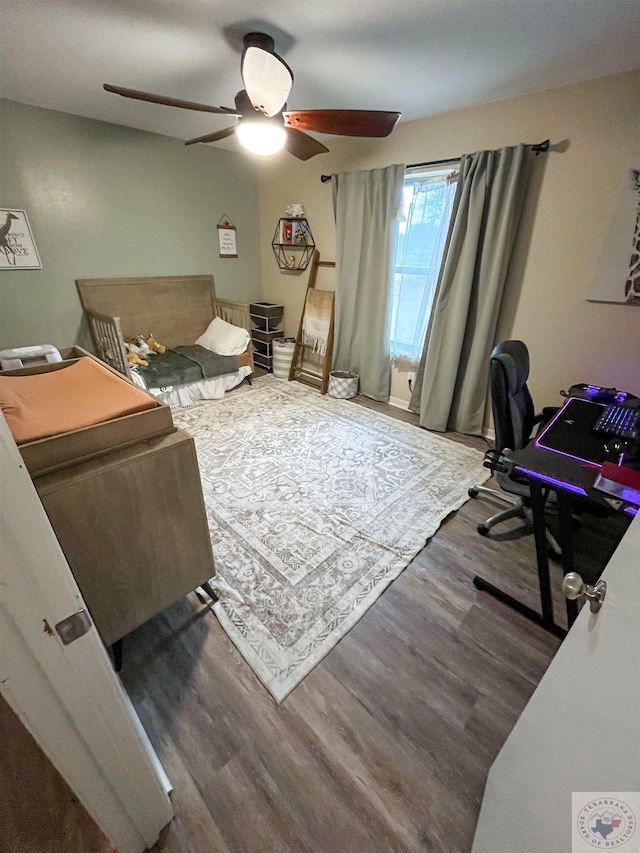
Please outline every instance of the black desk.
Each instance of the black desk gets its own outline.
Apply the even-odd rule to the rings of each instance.
[[[533,610],[479,576],[474,577],[474,585],[479,589],[487,592],[556,636],[565,638],[567,631],[557,624],[554,619],[546,536],[545,504],[550,490],[556,493],[559,525],[559,542],[562,552],[562,567],[564,574],[574,571],[571,495],[578,495],[592,503],[610,510],[635,515],[638,507],[626,501],[614,498],[594,488],[593,485],[605,456],[603,440],[599,439],[594,445],[588,417],[565,418],[565,424],[557,424],[562,428],[575,431],[575,441],[570,447],[577,450],[575,456],[549,449],[544,435],[531,441],[525,448],[517,451],[506,451],[500,460],[529,479],[541,605],[541,613]],[[577,601],[566,600],[568,627],[573,624],[578,612]],[[556,417],[560,419],[571,401],[567,401]],[[560,433],[560,445],[565,436]],[[599,405],[580,401],[592,406]]]

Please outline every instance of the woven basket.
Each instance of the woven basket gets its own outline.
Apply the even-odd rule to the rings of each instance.
[[[332,397],[342,399],[349,399],[357,396],[358,392],[359,375],[353,372],[347,371],[332,371],[329,375],[328,394]]]
[[[292,358],[295,346],[295,341],[282,338],[277,338],[273,340],[272,347],[273,358],[272,367],[274,377],[288,380]]]

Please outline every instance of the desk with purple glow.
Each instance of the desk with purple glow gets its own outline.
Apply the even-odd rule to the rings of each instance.
[[[559,525],[559,542],[562,552],[562,567],[564,574],[575,571],[570,496],[575,495],[607,509],[633,516],[638,513],[638,502],[616,498],[593,488],[605,454],[593,461],[546,447],[543,438],[551,425],[562,417],[568,405],[576,402],[573,397],[562,408],[546,428],[522,450],[504,451],[500,460],[529,480],[540,593],[541,613],[537,612],[478,576],[473,579],[475,587],[487,592],[556,636],[565,638],[567,631],[556,623],[554,618],[546,537],[545,504],[550,490],[556,493]],[[568,627],[570,628],[578,614],[577,601],[566,600]]]

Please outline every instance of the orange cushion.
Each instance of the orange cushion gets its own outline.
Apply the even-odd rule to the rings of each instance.
[[[4,376],[0,372],[0,406],[16,443],[20,444],[79,429],[156,407],[157,403],[148,395],[91,358],[81,357],[78,361],[48,372],[29,375]]]

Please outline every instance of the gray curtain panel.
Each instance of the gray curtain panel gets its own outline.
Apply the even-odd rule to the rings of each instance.
[[[527,188],[530,156],[527,146],[520,145],[493,151],[482,151],[462,157],[459,183],[454,203],[450,228],[431,318],[409,408],[420,415],[420,424],[427,429],[443,431],[447,428],[468,434],[481,435],[488,383],[490,353],[492,349],[505,281]]]
[[[401,208],[404,179],[404,165],[393,165],[386,168],[333,175],[332,180],[334,210],[336,221],[336,294],[333,369],[354,371],[360,375],[360,393],[378,401],[388,401],[391,375],[390,342],[391,300],[398,226],[397,217]]]

